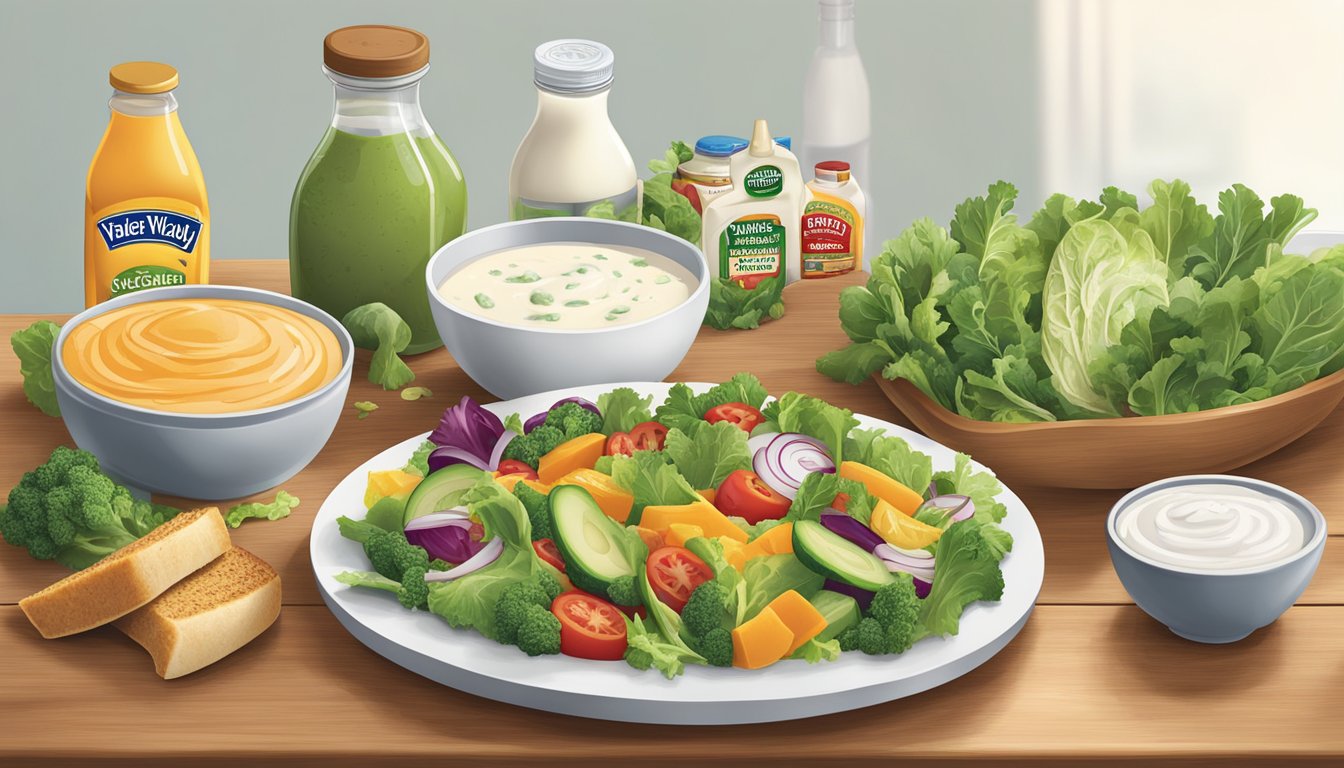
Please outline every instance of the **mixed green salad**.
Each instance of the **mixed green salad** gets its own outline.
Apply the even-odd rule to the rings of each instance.
[[[593,401],[567,397],[538,414],[500,418],[464,396],[402,467],[370,472],[363,518],[339,518],[340,534],[361,544],[371,568],[335,576],[344,585],[387,591],[409,609],[429,610],[454,627],[467,628],[533,656],[560,653],[580,658],[619,661],[673,678],[688,664],[758,669],[787,658],[827,662],[846,652],[900,654],[924,637],[955,635],[967,604],[1001,599],[1004,583],[1000,562],[1012,546],[1012,537],[997,524],[1006,514],[997,480],[958,454],[952,469],[934,471],[931,458],[881,430],[862,429],[850,411],[794,391],[770,402],[755,376],[743,373],[702,393],[677,383],[660,405],[628,388],[616,388]]]
[[[1344,245],[1303,256],[1286,254],[1282,247],[1317,215],[1297,197],[1283,194],[1266,204],[1251,190],[1239,184],[1219,194],[1217,216],[1195,200],[1185,182],[1156,180],[1148,187],[1151,205],[1141,207],[1136,196],[1109,186],[1095,202],[1054,194],[1024,225],[1011,213],[1018,190],[1003,181],[958,206],[948,229],[922,218],[885,246],[866,285],[841,292],[839,319],[852,344],[817,360],[819,372],[856,384],[876,372],[889,379],[906,379],[945,408],[978,420],[1020,422],[1181,413],[1256,401],[1292,390],[1344,367]]]

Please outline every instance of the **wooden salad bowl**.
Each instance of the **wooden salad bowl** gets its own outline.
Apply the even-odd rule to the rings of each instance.
[[[1344,371],[1340,371],[1289,392],[1260,401],[1193,413],[1033,423],[1004,423],[973,420],[945,409],[906,380],[889,380],[873,375],[882,391],[919,430],[940,443],[969,454],[1014,483],[1028,486],[1096,489],[1128,489],[1170,476],[1223,472],[1240,467],[1276,451],[1315,428],[1344,400]]]

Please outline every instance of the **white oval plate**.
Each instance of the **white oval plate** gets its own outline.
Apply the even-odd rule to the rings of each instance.
[[[689,666],[684,675],[669,681],[655,671],[640,672],[621,662],[600,662],[557,656],[531,658],[469,630],[453,629],[433,613],[405,610],[390,594],[343,585],[333,578],[342,571],[370,569],[361,546],[338,535],[337,516],[361,517],[367,471],[401,467],[425,436],[420,434],[382,452],[349,474],[328,496],[315,518],[309,549],[318,586],[324,601],[347,630],[376,653],[424,677],[467,693],[530,708],[605,720],[667,724],[734,724],[779,721],[856,709],[922,692],[964,675],[993,656],[1017,635],[1028,619],[1043,582],[1044,556],[1039,530],[1024,504],[1008,489],[999,498],[1009,509],[1001,525],[1014,537],[1013,549],[1001,563],[1006,587],[1000,603],[974,603],[965,609],[958,636],[925,639],[900,656],[873,657],[847,652],[837,661],[810,665],[800,660],[786,660],[757,671]],[[539,394],[485,406],[502,417],[517,411],[525,418],[568,395],[592,398],[617,386],[629,386],[661,402],[671,385],[665,383],[600,385]],[[932,457],[935,469],[952,468],[955,452],[917,433],[860,414],[860,427],[885,429]],[[710,385],[691,385],[701,391]]]

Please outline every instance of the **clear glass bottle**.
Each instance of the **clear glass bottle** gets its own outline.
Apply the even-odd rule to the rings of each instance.
[[[510,216],[513,220],[551,216],[592,215],[638,222],[641,208],[641,190],[635,163],[608,116],[608,98],[614,75],[614,53],[604,44],[585,40],[564,39],[543,43],[534,52],[534,81],[537,87],[538,106],[534,121],[517,149],[510,171]]]
[[[291,293],[339,317],[357,306],[378,301],[392,307],[413,330],[407,353],[414,354],[442,346],[429,310],[425,272],[426,263],[441,246],[463,233],[466,225],[466,185],[457,162],[426,120],[419,102],[419,83],[428,71],[429,44],[424,34],[395,26],[346,27],[329,34],[324,45],[324,70],[335,88],[334,118],[298,181],[291,208],[290,231]]]

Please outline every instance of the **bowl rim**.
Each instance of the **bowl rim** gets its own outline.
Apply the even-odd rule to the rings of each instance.
[[[1317,506],[1301,495],[1275,483],[1250,477],[1222,474],[1192,474],[1169,477],[1151,482],[1129,491],[1112,505],[1106,519],[1106,535],[1111,544],[1135,560],[1160,570],[1175,573],[1204,576],[1242,576],[1268,573],[1309,557],[1323,546],[1328,535],[1326,519]],[[1214,569],[1179,566],[1158,561],[1134,551],[1118,534],[1116,527],[1118,516],[1137,499],[1168,487],[1177,487],[1196,483],[1230,485],[1253,489],[1279,498],[1305,512],[1315,523],[1315,531],[1299,550],[1280,559],[1249,567],[1232,569]]]
[[[425,267],[425,278],[430,300],[458,317],[503,329],[562,336],[586,336],[619,333],[654,323],[687,306],[693,304],[704,294],[708,293],[711,276],[707,260],[699,246],[670,233],[640,224],[615,220],[576,216],[567,216],[505,221],[467,232],[443,245],[433,255]],[[502,230],[526,226],[541,228],[576,222],[581,222],[599,229],[615,227],[630,229],[690,250],[699,256],[703,274],[697,276],[698,284],[684,301],[657,314],[639,321],[605,328],[586,328],[566,329],[535,327],[505,323],[466,312],[450,304],[440,296],[433,275],[436,263],[449,249],[463,247],[472,240]],[[526,245],[582,242],[571,238],[539,240]],[[505,249],[493,249],[478,254],[463,262],[463,266],[468,263]],[[645,249],[667,256],[654,248]]]
[[[325,310],[289,295],[263,289],[221,284],[190,284],[158,287],[122,295],[87,308],[63,324],[54,345],[52,357],[53,374],[57,384],[68,388],[72,397],[87,399],[124,417],[152,417],[162,426],[176,426],[244,420],[251,421],[260,416],[274,416],[290,410],[300,410],[310,402],[324,397],[334,389],[347,384],[351,377],[354,357],[353,340],[344,326]],[[153,409],[120,401],[92,390],[70,374],[63,363],[63,348],[70,332],[81,323],[124,306],[178,298],[230,298],[240,300],[279,306],[304,314],[321,323],[336,337],[343,359],[341,368],[331,380],[311,392],[294,399],[262,408],[220,413],[193,413]]]
[[[908,390],[904,394],[913,399],[922,410],[936,416],[949,426],[963,432],[994,435],[1102,427],[1128,429],[1150,427],[1159,422],[1165,426],[1188,424],[1213,418],[1226,418],[1271,407],[1296,397],[1301,397],[1319,390],[1328,389],[1344,381],[1344,368],[1288,391],[1259,400],[1197,411],[1149,416],[1138,416],[1059,420],[1046,422],[997,422],[972,419],[944,407],[906,379],[885,379],[878,370],[871,375],[882,388],[894,386]]]

